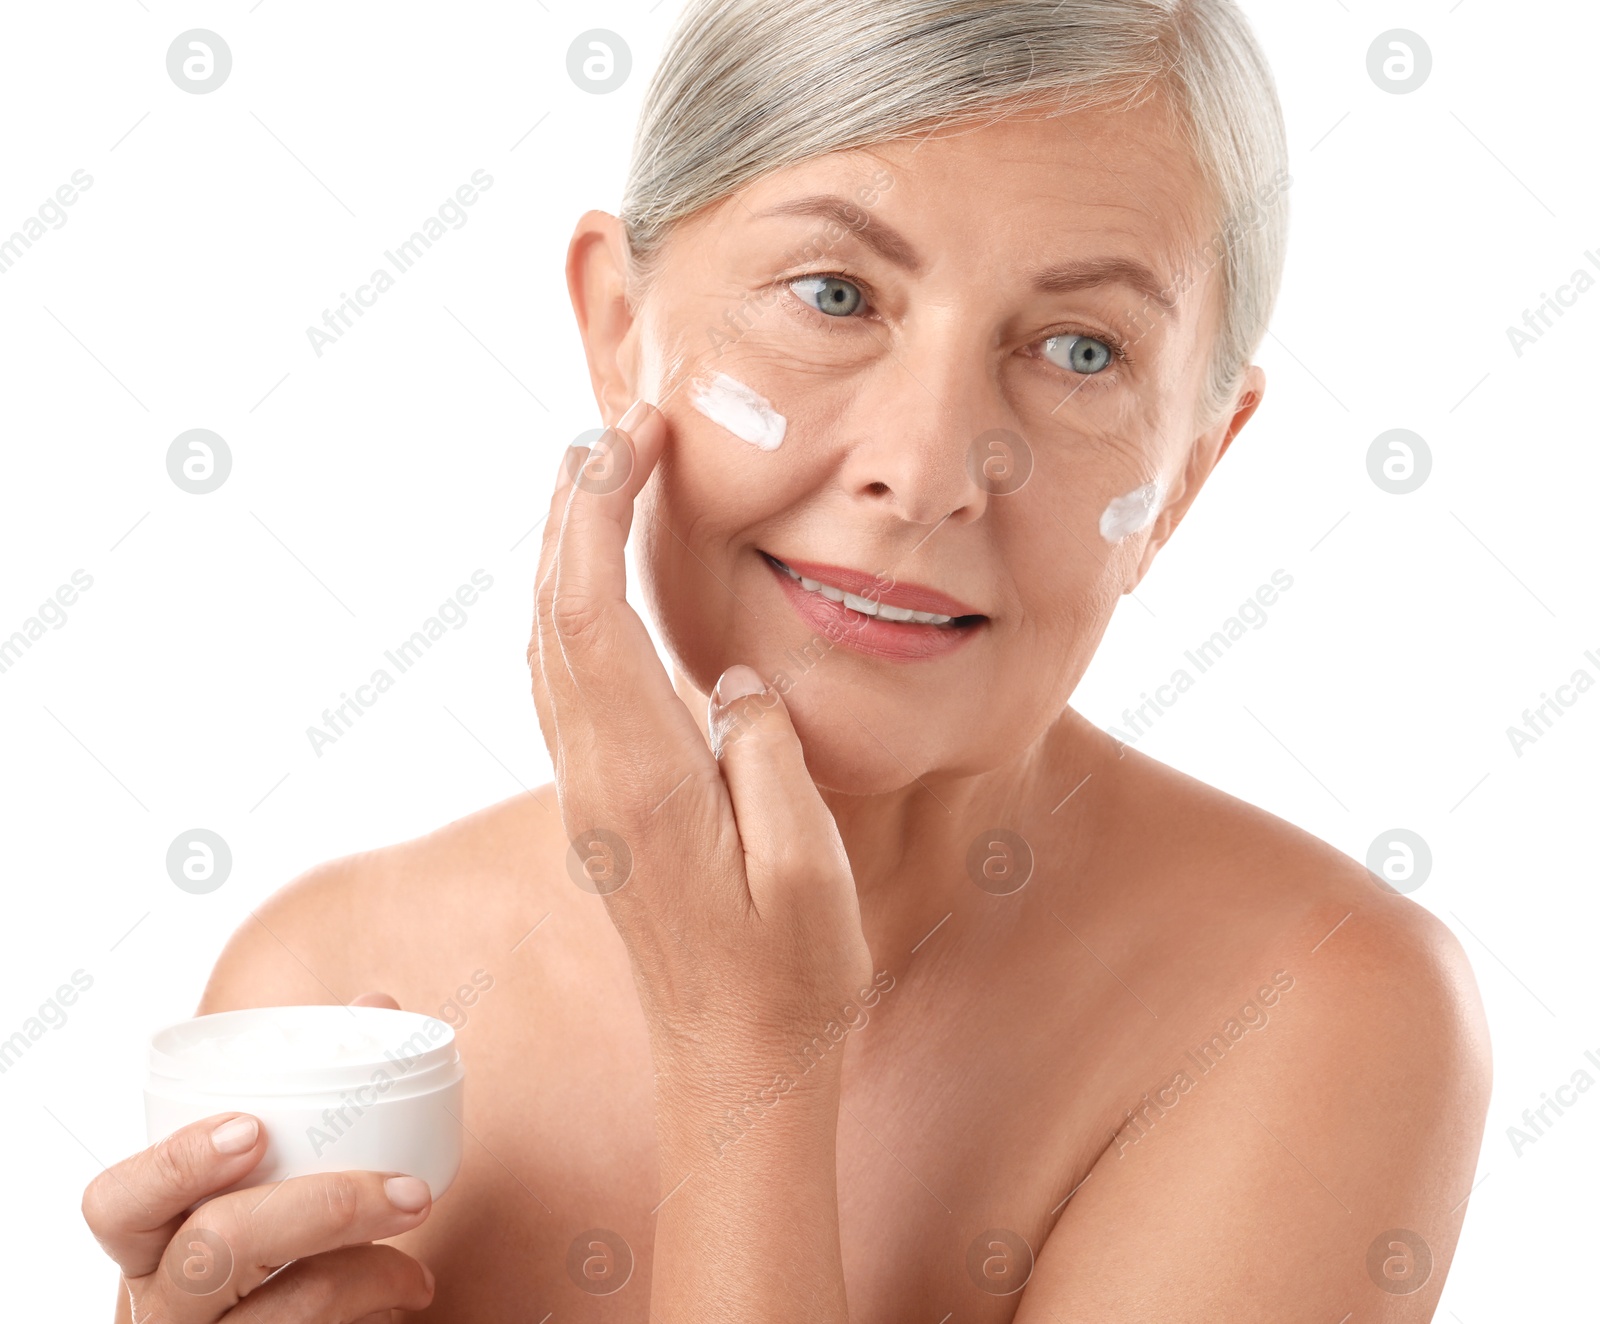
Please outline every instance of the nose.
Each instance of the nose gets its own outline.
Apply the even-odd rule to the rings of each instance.
[[[959,525],[982,517],[993,488],[986,477],[996,469],[993,454],[1001,405],[984,351],[953,329],[947,335],[927,334],[919,351],[906,342],[881,362],[879,379],[865,388],[877,407],[855,413],[860,429],[839,476],[847,491],[857,500],[890,509],[909,524],[933,526],[945,521]]]

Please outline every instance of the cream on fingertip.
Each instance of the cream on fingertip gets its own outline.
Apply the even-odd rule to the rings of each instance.
[[[767,687],[758,672],[745,664],[735,664],[723,672],[714,689],[714,699],[719,706],[725,706],[736,699],[763,692]]]

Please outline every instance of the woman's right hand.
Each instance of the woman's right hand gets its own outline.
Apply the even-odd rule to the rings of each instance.
[[[341,1324],[348,1321],[389,1320],[392,1307],[419,1312],[433,1299],[433,1276],[424,1265],[394,1247],[368,1244],[419,1227],[431,1210],[430,1192],[421,1178],[360,1170],[310,1175],[220,1195],[186,1214],[192,1204],[246,1176],[263,1158],[267,1140],[257,1119],[247,1114],[223,1113],[190,1125],[99,1174],[84,1190],[82,1214],[100,1244],[121,1268],[134,1324],[206,1324],[223,1319],[239,1324]]]

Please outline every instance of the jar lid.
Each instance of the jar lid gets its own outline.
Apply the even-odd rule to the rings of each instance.
[[[151,1083],[203,1094],[292,1094],[345,1089],[382,1080],[398,1087],[397,1096],[435,1087],[441,1075],[459,1075],[459,1056],[452,1027],[432,1016],[388,1008],[329,1004],[240,1009],[202,1016],[164,1027],[151,1037],[148,1062]]]

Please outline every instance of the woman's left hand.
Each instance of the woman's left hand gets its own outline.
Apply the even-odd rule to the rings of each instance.
[[[587,452],[572,447],[564,457],[543,539],[537,589],[537,656],[530,658],[540,723],[552,759],[574,882],[601,895],[629,953],[651,1037],[659,1083],[690,1091],[716,1080],[725,1089],[769,1067],[834,1023],[872,981],[871,957],[864,938],[851,868],[833,817],[808,773],[801,746],[780,694],[746,665],[725,670],[708,705],[713,749],[675,691],[641,619],[625,600],[625,548],[637,496],[666,447],[668,428],[662,413],[641,400]]]

